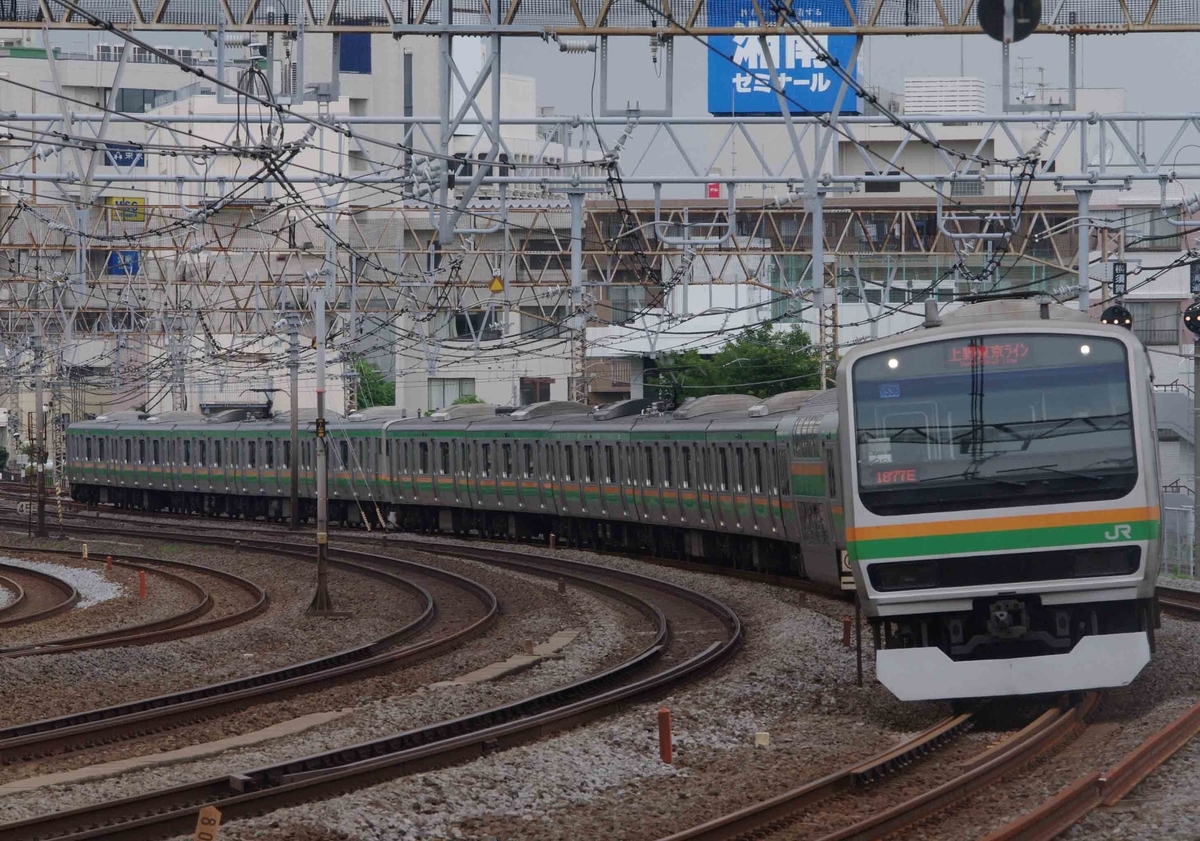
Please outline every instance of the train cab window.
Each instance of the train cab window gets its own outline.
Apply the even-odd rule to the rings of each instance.
[[[508,443],[501,444],[502,464],[502,476],[506,478],[513,476],[513,458],[512,445]]]
[[[655,462],[654,449],[648,446],[644,448],[644,460],[645,470],[644,477],[645,485],[650,486],[655,484]]]
[[[532,444],[527,443],[522,445],[523,461],[523,474],[524,478],[532,478],[535,472],[534,463],[534,450]]]
[[[247,463],[250,468],[257,468],[257,441],[247,441]]]
[[[291,469],[292,465],[291,448],[291,441],[284,441],[282,445],[283,453],[283,461],[282,466],[286,469]]]
[[[208,465],[207,452],[207,442],[202,439],[198,443],[199,449],[198,453],[199,457],[197,465],[206,467]]]
[[[664,446],[662,450],[663,466],[663,485],[668,488],[673,487],[674,483],[674,473],[673,452],[670,444]]]
[[[92,438],[87,438],[85,442],[85,460],[90,461],[92,460]]]
[[[264,467],[271,469],[275,467],[274,454],[274,442],[270,440],[265,441],[264,463]]]
[[[596,476],[594,446],[590,445],[584,445],[584,480],[588,482],[594,481]]]
[[[616,462],[614,449],[614,445],[605,445],[604,449],[605,453],[605,481],[608,483],[616,483]]]
[[[752,488],[755,493],[762,493],[763,473],[763,467],[762,452],[758,447],[752,449]]]
[[[492,456],[490,443],[483,443],[481,446],[481,475],[485,478],[490,478],[492,475]]]
[[[418,472],[423,475],[429,474],[429,446],[428,442],[419,442],[418,448],[419,466]]]
[[[152,458],[151,463],[157,466],[160,462],[160,443],[157,439],[152,441]]]
[[[745,465],[744,450],[739,447],[735,449],[736,465],[736,490],[740,492],[744,491],[746,487],[745,474]]]
[[[830,498],[836,497],[837,493],[835,469],[835,452],[832,448],[827,450],[826,454],[827,466],[827,474],[828,494]]]
[[[574,445],[568,444],[564,446],[564,465],[563,478],[568,481],[573,480],[575,476],[575,460]]]
[[[681,480],[681,488],[688,489],[692,487],[693,477],[693,458],[691,446],[682,446],[680,450],[682,471]]]
[[[729,491],[729,475],[728,454],[726,449],[722,448],[718,451],[719,457],[719,487],[721,491]]]
[[[452,471],[451,468],[451,446],[449,442],[439,442],[439,449],[440,471],[442,475],[450,475]]]

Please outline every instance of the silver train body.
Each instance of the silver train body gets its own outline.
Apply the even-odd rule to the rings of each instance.
[[[487,406],[457,406],[428,418],[403,418],[398,409],[371,409],[328,423],[330,519],[419,530],[534,539],[556,535],[560,543],[641,551],[820,582],[832,590],[857,590],[876,634],[878,677],[904,700],[1023,694],[1123,685],[1149,661],[1158,559],[1158,480],[1148,361],[1129,332],[1073,319],[1063,307],[1052,307],[1046,320],[1035,305],[971,306],[940,326],[855,349],[841,362],[837,391],[784,393],[763,401],[740,394],[704,397],[662,414],[638,399],[595,410],[573,403],[543,403],[504,413]],[[288,516],[291,471],[298,471],[302,517],[315,513],[315,425],[302,416],[299,451],[291,453],[288,419],[173,413],[150,417],[124,413],[70,426],[67,469],[76,500],[136,509],[281,519]],[[1071,389],[1062,348],[1091,345],[1106,375],[1126,384],[1092,396],[1060,425],[1054,395]],[[1011,409],[1021,380],[1048,382],[1043,396],[1029,398],[1028,425],[988,422],[996,398]],[[1074,442],[1085,454],[1062,462],[1060,452]],[[1095,383],[1091,367],[1076,372]]]

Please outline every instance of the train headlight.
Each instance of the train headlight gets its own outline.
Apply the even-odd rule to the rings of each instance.
[[[899,364],[899,360],[895,357],[888,359],[887,364],[889,369],[894,369],[898,368]]]

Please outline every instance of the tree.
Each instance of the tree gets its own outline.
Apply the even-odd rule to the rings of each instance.
[[[482,404],[485,402],[474,394],[466,394],[456,398],[451,405],[478,404]]]
[[[647,384],[661,386],[650,391],[649,396],[672,397],[677,404],[685,398],[716,394],[744,393],[764,398],[782,392],[819,388],[820,365],[817,351],[800,326],[778,331],[767,325],[746,330],[716,353],[705,357],[695,350],[662,355],[656,368],[648,371]]]
[[[395,384],[386,379],[378,367],[364,360],[360,359],[355,362],[355,369],[358,375],[358,408],[363,409],[378,406],[395,406]]]

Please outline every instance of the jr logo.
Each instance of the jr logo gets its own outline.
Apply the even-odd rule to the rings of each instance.
[[[1127,524],[1117,524],[1112,527],[1111,531],[1105,533],[1105,538],[1110,541],[1123,540],[1128,540],[1132,539],[1131,534],[1131,526]]]

